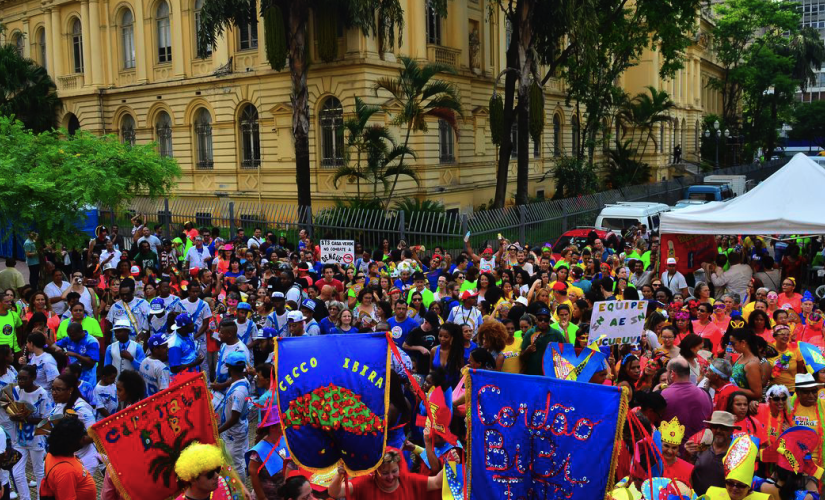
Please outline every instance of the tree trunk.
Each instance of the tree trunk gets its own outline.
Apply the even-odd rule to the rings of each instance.
[[[529,200],[528,194],[530,149],[529,144],[529,90],[531,78],[533,74],[533,42],[532,38],[533,32],[531,23],[534,7],[534,0],[520,0],[516,7],[516,17],[519,28],[514,34],[518,33],[516,39],[520,76],[519,83],[518,122],[518,156],[516,200],[517,205],[527,204]]]
[[[512,148],[512,125],[514,118],[514,102],[516,83],[518,76],[514,71],[508,71],[505,76],[505,80],[502,140],[498,153],[498,162],[496,180],[496,189],[494,202],[492,208],[503,208],[507,195],[509,165]],[[516,44],[512,40],[506,54],[507,68],[517,68],[518,53]],[[514,26],[513,34],[514,38],[517,27]]]
[[[396,174],[394,178],[392,186],[389,193],[386,197],[386,202],[385,209],[388,209],[398,182],[399,176],[401,174]],[[408,126],[406,134],[404,143],[404,147],[407,148],[411,134],[412,128],[412,124],[408,122],[407,126]],[[403,163],[406,154],[405,152],[401,154],[398,165],[399,170]]]
[[[289,52],[289,64],[293,90],[291,96],[291,103],[293,107],[293,118],[292,123],[296,160],[297,203],[311,209],[311,185],[309,139],[309,113],[307,79],[308,64],[306,58],[306,43],[308,12],[308,8],[305,0],[293,0],[290,5],[288,22]]]

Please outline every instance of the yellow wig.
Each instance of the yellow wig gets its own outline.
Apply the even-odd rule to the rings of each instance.
[[[180,480],[190,482],[197,478],[201,473],[216,469],[222,466],[224,461],[222,452],[220,448],[214,445],[201,444],[196,442],[188,446],[180,455],[175,464],[175,472]]]

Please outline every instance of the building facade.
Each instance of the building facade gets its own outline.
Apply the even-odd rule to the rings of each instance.
[[[160,153],[176,158],[184,172],[176,193],[182,197],[228,197],[293,203],[296,196],[294,151],[291,130],[290,82],[288,69],[277,73],[268,66],[265,53],[263,20],[227,32],[209,52],[198,53],[196,39],[202,0],[5,0],[0,3],[0,15],[6,28],[5,41],[46,68],[56,82],[64,107],[59,122],[71,132],[78,129],[116,134],[126,143],[156,142]],[[458,85],[465,113],[456,136],[446,124],[433,119],[427,133],[412,134],[411,146],[418,155],[415,165],[421,183],[401,178],[397,195],[439,200],[449,209],[466,211],[490,201],[494,195],[496,147],[490,142],[488,105],[495,77],[502,70],[508,30],[500,15],[488,16],[487,0],[450,0],[448,16],[442,19],[429,9],[426,0],[404,0],[406,17],[402,45],[392,53],[379,54],[376,41],[355,30],[338,29],[338,58],[326,64],[317,55],[314,19],[309,24],[311,68],[309,74],[311,124],[310,149],[314,204],[330,205],[335,198],[355,194],[355,186],[345,178],[336,187],[333,173],[344,161],[342,122],[354,111],[355,96],[384,109],[373,119],[389,124],[397,104],[372,88],[377,78],[397,75],[399,55],[454,65],[458,73],[445,77]],[[721,109],[720,99],[705,86],[706,78],[718,71],[703,37],[708,20],[701,20],[695,43],[686,54],[686,67],[674,80],[662,81],[658,76],[658,52],[648,50],[640,64],[622,77],[622,83],[632,95],[651,85],[669,90],[678,104],[671,127],[663,127],[647,160],[656,167],[657,180],[672,174],[668,166],[674,145],[680,144],[686,161],[698,150],[697,136],[702,115]],[[546,175],[557,157],[572,148],[578,117],[564,101],[563,81],[549,80],[546,90],[546,126],[541,142],[530,146],[530,196],[551,196],[555,187]],[[515,160],[511,165],[511,192],[515,191]]]

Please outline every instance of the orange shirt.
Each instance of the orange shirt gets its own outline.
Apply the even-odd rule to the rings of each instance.
[[[58,500],[96,500],[97,495],[96,486],[92,476],[83,466],[81,462],[75,457],[56,457],[48,453],[45,460],[45,472],[47,477],[44,488],[45,492],[41,490],[41,495],[51,494]]]

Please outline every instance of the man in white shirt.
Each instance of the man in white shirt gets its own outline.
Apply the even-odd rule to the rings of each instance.
[[[150,230],[148,226],[143,226],[140,235],[136,240],[136,244],[139,248],[141,242],[146,241],[148,242],[153,252],[159,255],[162,248],[162,243],[160,239],[155,235],[151,234]],[[137,232],[134,236],[138,236]]]
[[[100,263],[103,270],[111,269],[115,269],[121,258],[122,252],[115,248],[114,243],[111,239],[106,241],[105,248],[100,255]]]
[[[64,291],[71,286],[68,282],[63,281],[64,276],[60,269],[54,269],[52,272],[53,281],[47,284],[44,289],[44,292],[49,299],[53,310],[56,315],[60,316],[67,310],[67,306],[66,302],[62,296]]]
[[[711,271],[710,278],[715,287],[720,290],[723,288],[729,293],[736,293],[741,297],[745,297],[747,293],[747,287],[753,275],[751,267],[746,264],[741,263],[741,255],[736,252],[731,252],[728,257],[730,265],[728,271],[724,271],[721,267],[716,267],[714,263],[708,267]]]
[[[206,342],[205,334],[209,327],[209,321],[212,317],[212,312],[210,306],[203,300],[199,298],[201,291],[201,285],[197,282],[190,282],[187,292],[189,296],[180,303],[185,311],[191,316],[195,326],[193,337],[198,346],[198,353],[203,356],[203,361],[201,364],[201,370],[208,373]]]
[[[453,307],[449,314],[448,321],[461,325],[466,324],[472,327],[475,336],[482,321],[482,316],[480,311],[475,307],[478,295],[477,291],[473,290],[465,290],[461,296],[462,304]]]
[[[686,281],[684,276],[676,269],[677,265],[676,259],[671,257],[666,262],[667,270],[661,274],[662,285],[669,289],[674,294],[680,293],[685,300],[688,296],[688,290]]]
[[[195,268],[202,269],[206,267],[206,260],[211,258],[209,251],[203,244],[203,236],[196,236],[195,241],[195,245],[190,248],[187,252],[184,261],[184,267],[190,269]]]
[[[141,334],[149,331],[149,304],[143,299],[135,296],[134,281],[127,279],[121,282],[120,291],[120,296],[121,300],[116,301],[109,311],[106,319],[111,325],[115,325],[118,320],[128,320],[133,329],[133,334]]]
[[[143,360],[140,365],[139,372],[146,383],[146,388],[147,396],[151,396],[160,391],[169,387],[170,383],[171,373],[169,367],[166,362],[168,358],[168,338],[160,333],[149,338],[148,345],[150,355]]]
[[[256,227],[252,237],[248,239],[247,244],[247,248],[252,249],[250,248],[256,247],[260,248],[263,243],[262,232],[261,228]]]

